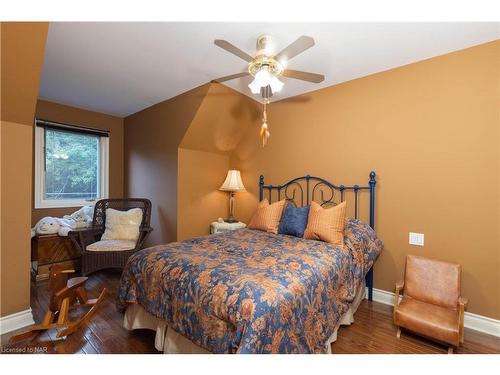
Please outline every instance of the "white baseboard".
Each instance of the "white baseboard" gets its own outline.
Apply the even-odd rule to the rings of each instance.
[[[464,319],[464,326],[467,328],[498,337],[500,337],[500,320],[498,320],[491,318],[468,312],[465,312]],[[394,305],[394,293],[379,289],[373,288],[373,301],[381,303],[388,305]],[[368,291],[367,289],[366,295],[368,295]]]
[[[6,316],[0,317],[0,335],[34,324],[35,323],[33,317],[31,307],[29,309],[12,314]]]

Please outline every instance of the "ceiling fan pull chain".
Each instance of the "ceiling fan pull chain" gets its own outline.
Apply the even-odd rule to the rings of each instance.
[[[266,98],[264,101],[263,108],[264,106],[263,115],[263,122],[261,126],[260,132],[260,136],[262,139],[262,146],[265,147],[270,136],[270,133],[268,129],[267,118],[267,107],[268,101]]]

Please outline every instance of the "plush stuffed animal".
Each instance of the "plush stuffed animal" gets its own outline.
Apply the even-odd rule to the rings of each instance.
[[[57,234],[61,236],[67,236],[70,231],[75,229],[88,227],[92,224],[94,207],[92,206],[84,206],[70,215],[66,215],[62,218],[49,217],[45,217],[40,220],[31,231],[31,237],[34,237],[37,233],[38,235]]]
[[[59,236],[68,236],[68,233],[72,230],[76,229],[77,228],[76,223],[74,220],[70,219],[66,219],[56,218],[60,226],[58,233]]]
[[[60,228],[60,224],[57,218],[51,217],[45,217],[40,220],[37,223],[34,228],[36,233],[37,234],[42,235],[53,234],[57,234]]]
[[[94,208],[91,206],[84,206],[70,215],[63,215],[63,219],[68,221],[70,223],[74,221],[75,225],[73,229],[80,228],[84,228],[89,226],[92,222],[93,216],[93,212]]]
[[[86,216],[86,218],[87,226],[91,226],[93,221],[94,211],[94,206],[85,206],[81,208]]]

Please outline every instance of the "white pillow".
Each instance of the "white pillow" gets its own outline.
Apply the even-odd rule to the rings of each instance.
[[[127,211],[121,211],[109,208],[106,211],[105,231],[100,240],[122,240],[137,241],[139,234],[139,228],[142,221],[143,211],[139,208],[134,208]]]

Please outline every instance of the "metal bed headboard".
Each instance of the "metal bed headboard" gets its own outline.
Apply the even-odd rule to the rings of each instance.
[[[263,175],[260,176],[259,183],[259,200],[263,200],[266,191],[268,200],[271,204],[274,191],[277,201],[284,198],[297,204],[299,201],[301,207],[308,205],[313,201],[315,201],[323,206],[330,204],[334,205],[344,201],[346,191],[352,191],[354,195],[354,216],[358,220],[359,212],[359,195],[361,191],[369,191],[370,196],[369,205],[369,224],[374,230],[375,210],[375,196],[376,172],[370,171],[368,185],[364,186],[356,185],[337,185],[319,177],[307,175],[295,178],[283,184],[277,185],[265,184]],[[373,266],[368,272],[366,276],[366,285],[368,288],[368,298],[371,302],[373,295]],[[337,191],[340,196],[338,198]]]

